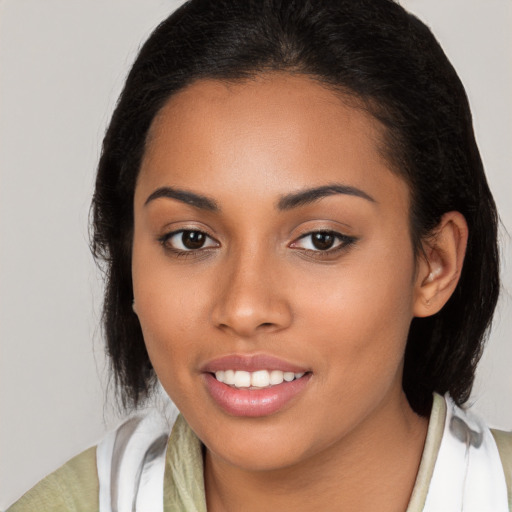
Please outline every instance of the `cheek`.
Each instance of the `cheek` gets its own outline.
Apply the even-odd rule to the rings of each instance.
[[[327,372],[336,371],[339,375],[337,379],[346,379],[344,385],[357,387],[366,381],[376,379],[379,374],[382,379],[392,379],[400,368],[412,315],[414,265],[412,251],[406,246],[397,247],[388,243],[373,247],[372,251],[362,250],[351,254],[345,266],[341,266],[333,277],[321,279],[305,276],[302,285],[312,291],[298,308],[297,318],[303,325],[298,328],[316,338],[316,345],[321,344],[321,350],[326,356]]]
[[[159,272],[155,280],[148,276],[142,280],[141,285],[137,287],[137,304],[138,314],[148,352],[158,354],[164,352],[171,356],[175,354],[194,354],[188,350],[194,336],[191,335],[201,326],[202,308],[201,300],[205,295],[203,289],[201,294],[196,288]]]
[[[160,382],[170,397],[180,410],[185,410],[189,407],[197,404],[198,398],[194,392],[194,379],[198,374],[197,369],[199,365],[197,346],[199,320],[197,311],[198,301],[183,289],[177,290],[160,276],[160,279],[144,281],[144,286],[139,289],[142,304],[140,308],[139,318],[147,351],[153,367]]]
[[[163,381],[183,373],[183,369],[190,366],[194,352],[190,350],[191,340],[190,332],[199,326],[198,316],[199,302],[198,297],[202,297],[194,287],[194,279],[184,279],[180,274],[180,268],[169,264],[169,261],[162,248],[135,231],[132,259],[132,272],[133,288],[137,312],[148,353],[159,378]]]

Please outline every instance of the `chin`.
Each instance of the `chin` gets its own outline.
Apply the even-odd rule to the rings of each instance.
[[[278,471],[295,465],[301,462],[305,455],[298,452],[295,444],[291,444],[289,439],[285,440],[277,440],[260,443],[245,442],[242,438],[240,443],[223,444],[217,448],[216,446],[207,447],[213,456],[221,460],[230,465],[249,472],[267,472]]]
[[[237,418],[228,416],[217,422],[210,422],[209,428],[196,432],[214,458],[235,467],[248,471],[264,472],[277,471],[300,464],[328,448],[334,441],[326,430],[317,424],[319,431],[305,429],[304,420],[307,416],[303,415],[301,420],[285,414],[277,414],[263,418]],[[201,420],[198,425],[206,425]]]

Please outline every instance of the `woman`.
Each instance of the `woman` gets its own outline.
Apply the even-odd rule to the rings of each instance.
[[[182,413],[171,428],[156,415],[130,420],[95,449],[82,454],[33,489],[11,510],[41,509],[41,502],[65,509],[210,510],[266,510],[276,506],[292,510],[507,510],[512,443],[509,435],[492,431],[461,408],[469,396],[483,340],[493,313],[499,289],[495,209],[474,139],[466,96],[456,74],[427,28],[390,0],[301,2],[191,1],[161,24],[143,47],[128,78],[104,141],[93,204],[95,255],[106,262],[105,330],[112,366],[126,406],[141,404],[159,382]]]

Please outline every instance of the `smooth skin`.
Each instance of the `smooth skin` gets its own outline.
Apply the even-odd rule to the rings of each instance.
[[[151,361],[163,386],[206,447],[205,477],[208,511],[294,510],[399,511],[407,508],[420,462],[428,421],[412,412],[401,386],[405,345],[412,317],[433,315],[445,304],[456,286],[463,260],[468,231],[463,216],[454,211],[444,215],[436,235],[424,243],[424,255],[415,257],[409,227],[410,194],[407,184],[393,171],[382,150],[383,128],[373,117],[350,101],[306,76],[273,73],[242,82],[198,81],[171,97],[152,124],[134,198],[133,281],[136,308]],[[232,416],[221,409],[208,393],[201,368],[214,358],[234,354],[268,354],[308,369],[311,375],[306,388],[276,413],[256,418]],[[349,188],[294,204],[284,199],[305,190],[335,185]]]

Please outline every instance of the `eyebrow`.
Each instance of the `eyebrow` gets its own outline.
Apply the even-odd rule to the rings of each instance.
[[[176,189],[171,187],[160,187],[150,194],[143,206],[145,206],[152,201],[161,198],[168,198],[177,200],[200,209],[215,212],[221,211],[220,210],[217,204],[214,200],[203,195],[180,189]]]
[[[341,194],[353,196],[362,198],[372,203],[376,203],[375,199],[362,190],[355,187],[339,184],[331,184],[327,185],[303,190],[283,196],[278,202],[278,210],[287,210],[307,205],[321,199],[332,195]]]
[[[341,194],[353,196],[362,198],[370,202],[377,202],[372,197],[365,192],[355,187],[339,184],[331,184],[298,191],[281,197],[277,204],[278,209],[283,211],[307,205],[321,199],[332,195]],[[152,201],[161,198],[167,198],[174,199],[203,210],[214,212],[219,212],[220,208],[214,199],[189,191],[165,186],[167,187],[161,187],[152,192],[145,202],[145,206]]]

